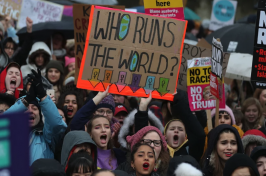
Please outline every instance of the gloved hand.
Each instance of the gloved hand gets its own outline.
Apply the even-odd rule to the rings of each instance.
[[[37,96],[40,100],[46,96],[46,92],[43,87],[42,80],[41,72],[39,68],[38,71],[38,73],[34,70],[32,68],[31,72],[32,70],[33,75],[29,75],[30,79],[28,80],[32,83],[31,87],[34,87],[35,91],[37,95]]]
[[[30,88],[28,92],[27,93],[26,97],[24,99],[29,103],[35,100],[36,100],[36,95],[37,97],[34,87],[36,87],[32,85],[34,84],[32,83]],[[32,81],[31,78],[29,78],[28,81],[31,82]],[[31,77],[29,75],[27,76]]]

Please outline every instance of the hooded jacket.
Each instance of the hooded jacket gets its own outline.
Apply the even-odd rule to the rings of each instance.
[[[229,130],[234,133],[235,137],[236,137],[238,149],[237,153],[244,153],[242,142],[238,132],[235,128],[230,125],[224,124],[222,125],[220,125],[210,131],[208,135],[208,146],[206,151],[205,154],[203,169],[203,173],[207,176],[212,175],[213,171],[213,165],[215,161],[214,155],[213,153],[214,147],[215,147],[221,133],[225,130]]]
[[[6,93],[7,91],[5,83],[5,79],[7,74],[7,70],[12,63],[13,65],[13,62],[12,62],[1,72],[0,77],[0,93]],[[22,92],[23,88],[23,80],[21,70],[20,71],[21,82],[20,84],[16,89],[14,94],[15,98],[19,98],[19,94],[21,90]],[[15,64],[17,64],[16,62]]]
[[[264,146],[257,146],[259,147],[255,147],[251,153],[250,158],[253,159],[253,160],[256,164],[257,159],[262,156],[266,157],[266,147]]]
[[[31,130],[29,135],[30,137],[29,147],[30,149],[30,164],[31,164],[36,160],[42,158],[54,159],[54,154],[55,148],[61,140],[65,132],[67,126],[58,112],[57,108],[54,103],[48,95],[43,101],[39,102],[45,121],[43,128],[41,130],[35,128]],[[5,113],[24,112],[28,110],[25,106],[21,101],[22,100],[18,100],[15,104],[8,109]]]
[[[92,140],[90,136],[87,132],[83,131],[70,131],[65,137],[63,143],[61,155],[61,165],[63,165],[65,169],[67,167],[68,161],[73,153],[75,146],[85,143],[89,143],[92,148],[91,149],[91,155],[94,161],[94,163],[96,167],[95,170],[97,167],[97,147],[93,140]]]
[[[225,165],[225,167],[223,173],[224,176],[231,176],[234,171],[240,167],[248,167],[252,169],[256,176],[260,176],[256,165],[251,158],[244,154],[236,153],[230,158],[228,160]]]
[[[242,138],[242,141],[244,150],[244,152],[246,148],[249,143],[257,142],[258,143],[261,145],[265,146],[266,144],[266,137],[263,132],[260,132],[262,131],[255,129],[251,129],[253,130],[249,130],[245,132]]]
[[[32,176],[41,176],[45,175],[54,176],[66,176],[63,166],[57,161],[53,159],[38,159],[32,164],[30,168],[31,170]]]
[[[185,155],[181,156],[177,156],[172,158],[169,163],[169,167],[167,172],[167,176],[186,176],[188,175],[193,176],[202,176],[202,174],[201,169],[199,164],[192,156],[188,155]],[[190,165],[182,165],[180,164],[184,164],[185,163]],[[188,174],[186,175],[184,174]]]
[[[37,51],[39,50],[43,50],[48,53],[50,57],[49,56],[49,60],[52,60],[51,53],[51,52],[48,46],[43,42],[37,42],[33,44],[30,52],[28,57],[26,61],[27,63],[27,65],[22,66],[21,69],[23,78],[25,78],[27,75],[32,73],[31,70],[32,69],[37,71],[37,66],[34,64],[28,63],[30,62],[29,59],[31,55],[32,54]],[[45,65],[44,67],[41,71],[42,75],[45,76],[46,72],[46,70]],[[44,63],[46,62],[45,60]],[[48,61],[47,62],[48,64]]]

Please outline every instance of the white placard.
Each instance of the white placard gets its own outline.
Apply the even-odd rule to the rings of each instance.
[[[35,0],[23,0],[21,8],[21,12],[18,23],[18,28],[21,28],[26,26],[26,18],[29,17],[33,20],[33,24],[36,24],[41,22],[52,21],[59,21],[61,20],[64,7],[64,6],[49,2],[45,1]]]
[[[237,6],[237,1],[225,0],[214,0],[213,5],[211,16],[211,20],[209,28],[210,30],[214,31],[225,26],[234,24],[235,15]]]

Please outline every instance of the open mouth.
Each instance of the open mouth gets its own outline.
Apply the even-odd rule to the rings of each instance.
[[[178,144],[178,137],[179,139],[178,135],[174,135],[173,139],[173,143],[176,144]]]
[[[16,87],[16,80],[11,80],[10,83],[10,88],[15,89]]]
[[[70,116],[73,114],[73,109],[67,109],[67,115]]]
[[[101,144],[106,144],[107,142],[107,135],[105,134],[101,135],[100,138]]]
[[[32,123],[34,122],[34,117],[30,116],[32,117],[29,117],[29,122]]]
[[[150,169],[149,168],[149,163],[145,162],[143,165],[143,169],[146,170]]]

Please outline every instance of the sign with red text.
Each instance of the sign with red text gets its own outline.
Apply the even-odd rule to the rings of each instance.
[[[173,101],[173,95],[176,91],[178,76],[180,68],[183,48],[183,43],[185,36],[187,22],[183,20],[178,20],[170,18],[166,18],[114,9],[97,6],[91,6],[91,10],[88,30],[83,57],[80,68],[77,87],[97,91],[104,91],[110,85],[109,92],[128,96],[148,97],[151,92],[153,98],[169,100]]]
[[[222,70],[223,58],[223,47],[220,41],[218,41],[214,38],[213,37],[212,45],[212,49],[211,66],[210,81],[211,93],[217,98],[221,100],[223,95],[223,74]]]
[[[266,5],[266,0],[261,0],[257,2],[259,3],[258,4],[257,19],[255,31],[254,46],[253,55],[253,59],[251,75],[251,79],[255,86],[255,87],[265,89],[266,87],[266,80],[265,82],[266,76],[266,27],[266,10],[265,3]]]
[[[184,14],[183,5],[183,1],[181,0],[144,0],[145,13],[147,14],[159,16],[163,17],[180,19],[184,20]]]
[[[192,60],[188,60],[187,63],[188,68],[187,73],[187,90],[188,94],[189,104],[191,111],[203,110],[212,109],[216,107],[216,98],[212,95],[210,85],[211,60],[211,57],[205,57],[203,58],[193,58]],[[225,98],[223,95],[222,101],[220,101],[219,107],[221,108],[225,108]]]
[[[64,8],[64,6],[53,3],[47,1],[35,0],[23,0],[21,8],[21,11],[18,23],[18,28],[22,28],[26,26],[26,18],[29,17],[33,20],[33,24],[36,24],[41,22],[54,21],[61,21],[62,16]]]
[[[19,19],[21,3],[22,3],[22,0],[0,0],[0,16],[5,16],[7,15],[11,17],[12,19],[17,20]]]

